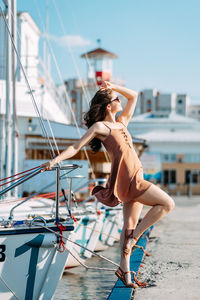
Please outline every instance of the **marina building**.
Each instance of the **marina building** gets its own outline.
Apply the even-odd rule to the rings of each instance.
[[[189,107],[188,116],[192,118],[196,119],[200,121],[200,105],[192,105],[190,106]]]
[[[185,94],[166,93],[162,93],[156,89],[152,89],[145,89],[139,92],[138,101],[136,108],[135,115],[137,115],[149,112],[167,112],[169,113],[174,111],[178,114],[183,116],[187,116],[189,112],[190,103],[189,100],[189,96]]]
[[[47,148],[47,138],[44,131],[47,130],[51,141],[54,144],[51,129],[56,124],[63,128],[65,125],[70,136],[73,131],[73,139],[79,139],[78,131],[75,135],[70,124],[70,116],[69,112],[70,100],[67,95],[64,83],[58,88],[55,84],[46,65],[39,56],[39,42],[41,33],[37,25],[28,12],[19,12],[16,20],[18,33],[16,42],[17,50],[27,78],[30,88],[28,86],[24,75],[11,45],[11,40],[7,33],[2,15],[0,15],[0,35],[2,43],[0,43],[0,154],[0,178],[7,177],[20,171],[38,165],[42,162],[47,161],[51,158],[50,152]],[[14,190],[15,196],[22,194],[22,191],[27,189],[26,184],[22,184],[16,193],[17,189]],[[40,185],[38,180],[36,185],[31,187],[30,191],[37,189]],[[62,137],[58,134],[58,139],[66,139],[66,134]],[[57,129],[56,133],[65,131]],[[42,131],[41,122],[43,122],[44,126]],[[55,151],[56,151],[56,145],[52,145]],[[39,122],[39,115],[41,119]]]
[[[150,112],[141,115],[135,116],[129,124],[129,129],[135,137],[144,139],[148,146],[142,154],[141,159],[144,169],[145,178],[159,184],[170,193],[174,194],[189,195],[193,194],[195,195],[200,194],[200,155],[199,151],[200,147],[200,123],[196,120],[177,114],[174,112]]]

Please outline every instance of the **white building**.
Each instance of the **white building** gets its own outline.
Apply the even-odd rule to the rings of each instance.
[[[12,131],[13,123],[16,122],[17,127],[19,136],[17,149],[14,154],[19,156],[17,160],[18,164],[17,169],[20,171],[28,168],[34,165],[38,165],[43,161],[47,161],[51,158],[47,149],[46,139],[40,125],[38,117],[38,111],[44,121],[45,126],[51,141],[53,142],[52,133],[48,126],[48,120],[53,128],[55,137],[61,150],[64,146],[77,140],[86,131],[69,125],[71,120],[71,115],[70,110],[71,104],[71,100],[66,90],[65,85],[57,87],[51,78],[47,68],[39,57],[39,47],[40,31],[35,22],[27,12],[22,12],[17,15],[17,21],[18,35],[17,47],[19,55],[37,105],[37,110],[34,104],[18,61],[16,73],[16,120],[15,122],[12,117],[9,126]],[[0,15],[0,40],[4,42],[0,44],[0,154],[0,178],[4,178],[6,168],[5,163],[6,151],[5,139],[6,141],[6,129],[8,125],[6,121],[6,60],[7,53],[6,44],[6,29],[2,15]],[[19,187],[19,194],[26,188],[26,184]],[[10,105],[11,115],[13,115],[13,105]],[[84,168],[85,176],[88,177],[88,167],[86,173]],[[37,184],[35,187],[31,186],[30,189],[36,189]],[[35,180],[39,187],[40,181]],[[10,147],[9,154],[12,150],[12,147]],[[14,99],[10,99],[11,104]],[[11,88],[11,96],[12,94],[12,86]],[[56,150],[55,146],[52,147]],[[73,134],[73,137],[69,137]]]
[[[169,191],[173,193],[180,193],[185,194],[191,192],[195,194],[200,194],[200,156],[199,152],[200,146],[200,123],[196,120],[176,114],[175,112],[171,113],[150,112],[139,116],[135,116],[129,124],[129,129],[133,136],[146,140],[148,147],[141,157],[146,175],[146,179],[153,177],[159,180],[163,186],[167,186]],[[153,176],[155,172],[160,173],[160,179]],[[156,166],[156,171],[150,169],[151,165]]]
[[[139,92],[138,99],[136,107],[135,114],[142,114],[148,112],[157,110],[157,103],[156,99],[157,93],[157,89],[144,89],[143,91]]]
[[[189,96],[185,94],[177,94],[176,97],[176,110],[175,108],[176,113],[180,115],[187,116],[188,114],[189,106],[190,108]]]
[[[169,113],[174,111],[178,114],[184,116],[186,116],[188,111],[189,105],[189,98],[186,94],[164,93],[159,92],[158,90],[154,88],[155,89],[145,89],[139,92],[138,101],[136,106],[135,115],[137,115],[149,112],[167,112]]]
[[[49,118],[51,120],[67,124],[70,122],[69,115],[69,107],[65,87],[58,89],[48,73],[48,72],[39,56],[39,47],[40,31],[36,24],[29,14],[28,12],[20,12],[17,17],[18,39],[17,47],[20,58],[25,71],[33,93],[39,107],[42,115]],[[18,116],[38,116],[35,110],[30,96],[30,92],[27,85],[18,61],[17,63],[16,78],[16,108]],[[1,114],[5,114],[6,80],[6,56],[7,54],[5,34],[6,30],[3,18],[4,17],[0,16],[0,28],[1,38],[4,42],[0,47],[0,95],[1,105],[0,110]]]
[[[176,99],[176,95],[171,93],[172,94],[167,94],[157,93],[156,99],[157,105],[157,107],[156,111],[171,112],[175,110]]]
[[[190,107],[189,105],[188,113],[188,117],[190,117],[196,119],[200,121],[200,105],[191,105]]]

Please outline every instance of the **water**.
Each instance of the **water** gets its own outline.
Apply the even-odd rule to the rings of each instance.
[[[117,278],[113,271],[91,270],[86,271],[84,267],[80,266],[71,269],[65,272],[57,287],[56,291],[54,295],[53,300],[64,300],[68,299],[89,300],[103,300],[107,298],[111,291],[117,279]],[[102,255],[118,263],[119,263],[120,259],[120,248],[119,243],[115,243],[112,247],[98,253]],[[85,264],[89,266],[109,268],[117,269],[117,267],[102,259],[97,257],[93,257],[88,259]]]

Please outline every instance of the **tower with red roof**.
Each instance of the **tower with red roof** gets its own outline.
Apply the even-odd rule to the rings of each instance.
[[[118,57],[117,56],[117,55],[104,49],[100,47],[97,48],[81,55],[81,57],[86,59],[87,60],[88,70],[87,72],[88,84],[92,85],[94,83],[100,86],[102,83],[102,81],[110,81],[112,76],[112,60]]]

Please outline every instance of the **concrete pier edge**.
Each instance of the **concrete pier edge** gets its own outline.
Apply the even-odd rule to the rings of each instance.
[[[115,284],[111,291],[111,292],[108,297],[107,300],[115,300],[119,299],[122,300],[126,300],[131,299],[133,292],[134,289],[132,288],[128,288],[122,283],[120,279],[118,279]],[[130,259],[130,269],[136,272],[136,277],[138,272],[142,261],[144,256],[144,254],[142,250],[138,248],[136,248],[133,252]],[[148,236],[149,238],[150,233],[153,228],[153,225],[147,229],[139,239],[137,243],[138,246],[142,246],[145,250],[147,242],[147,240]],[[132,276],[132,281],[134,282],[133,278]]]

